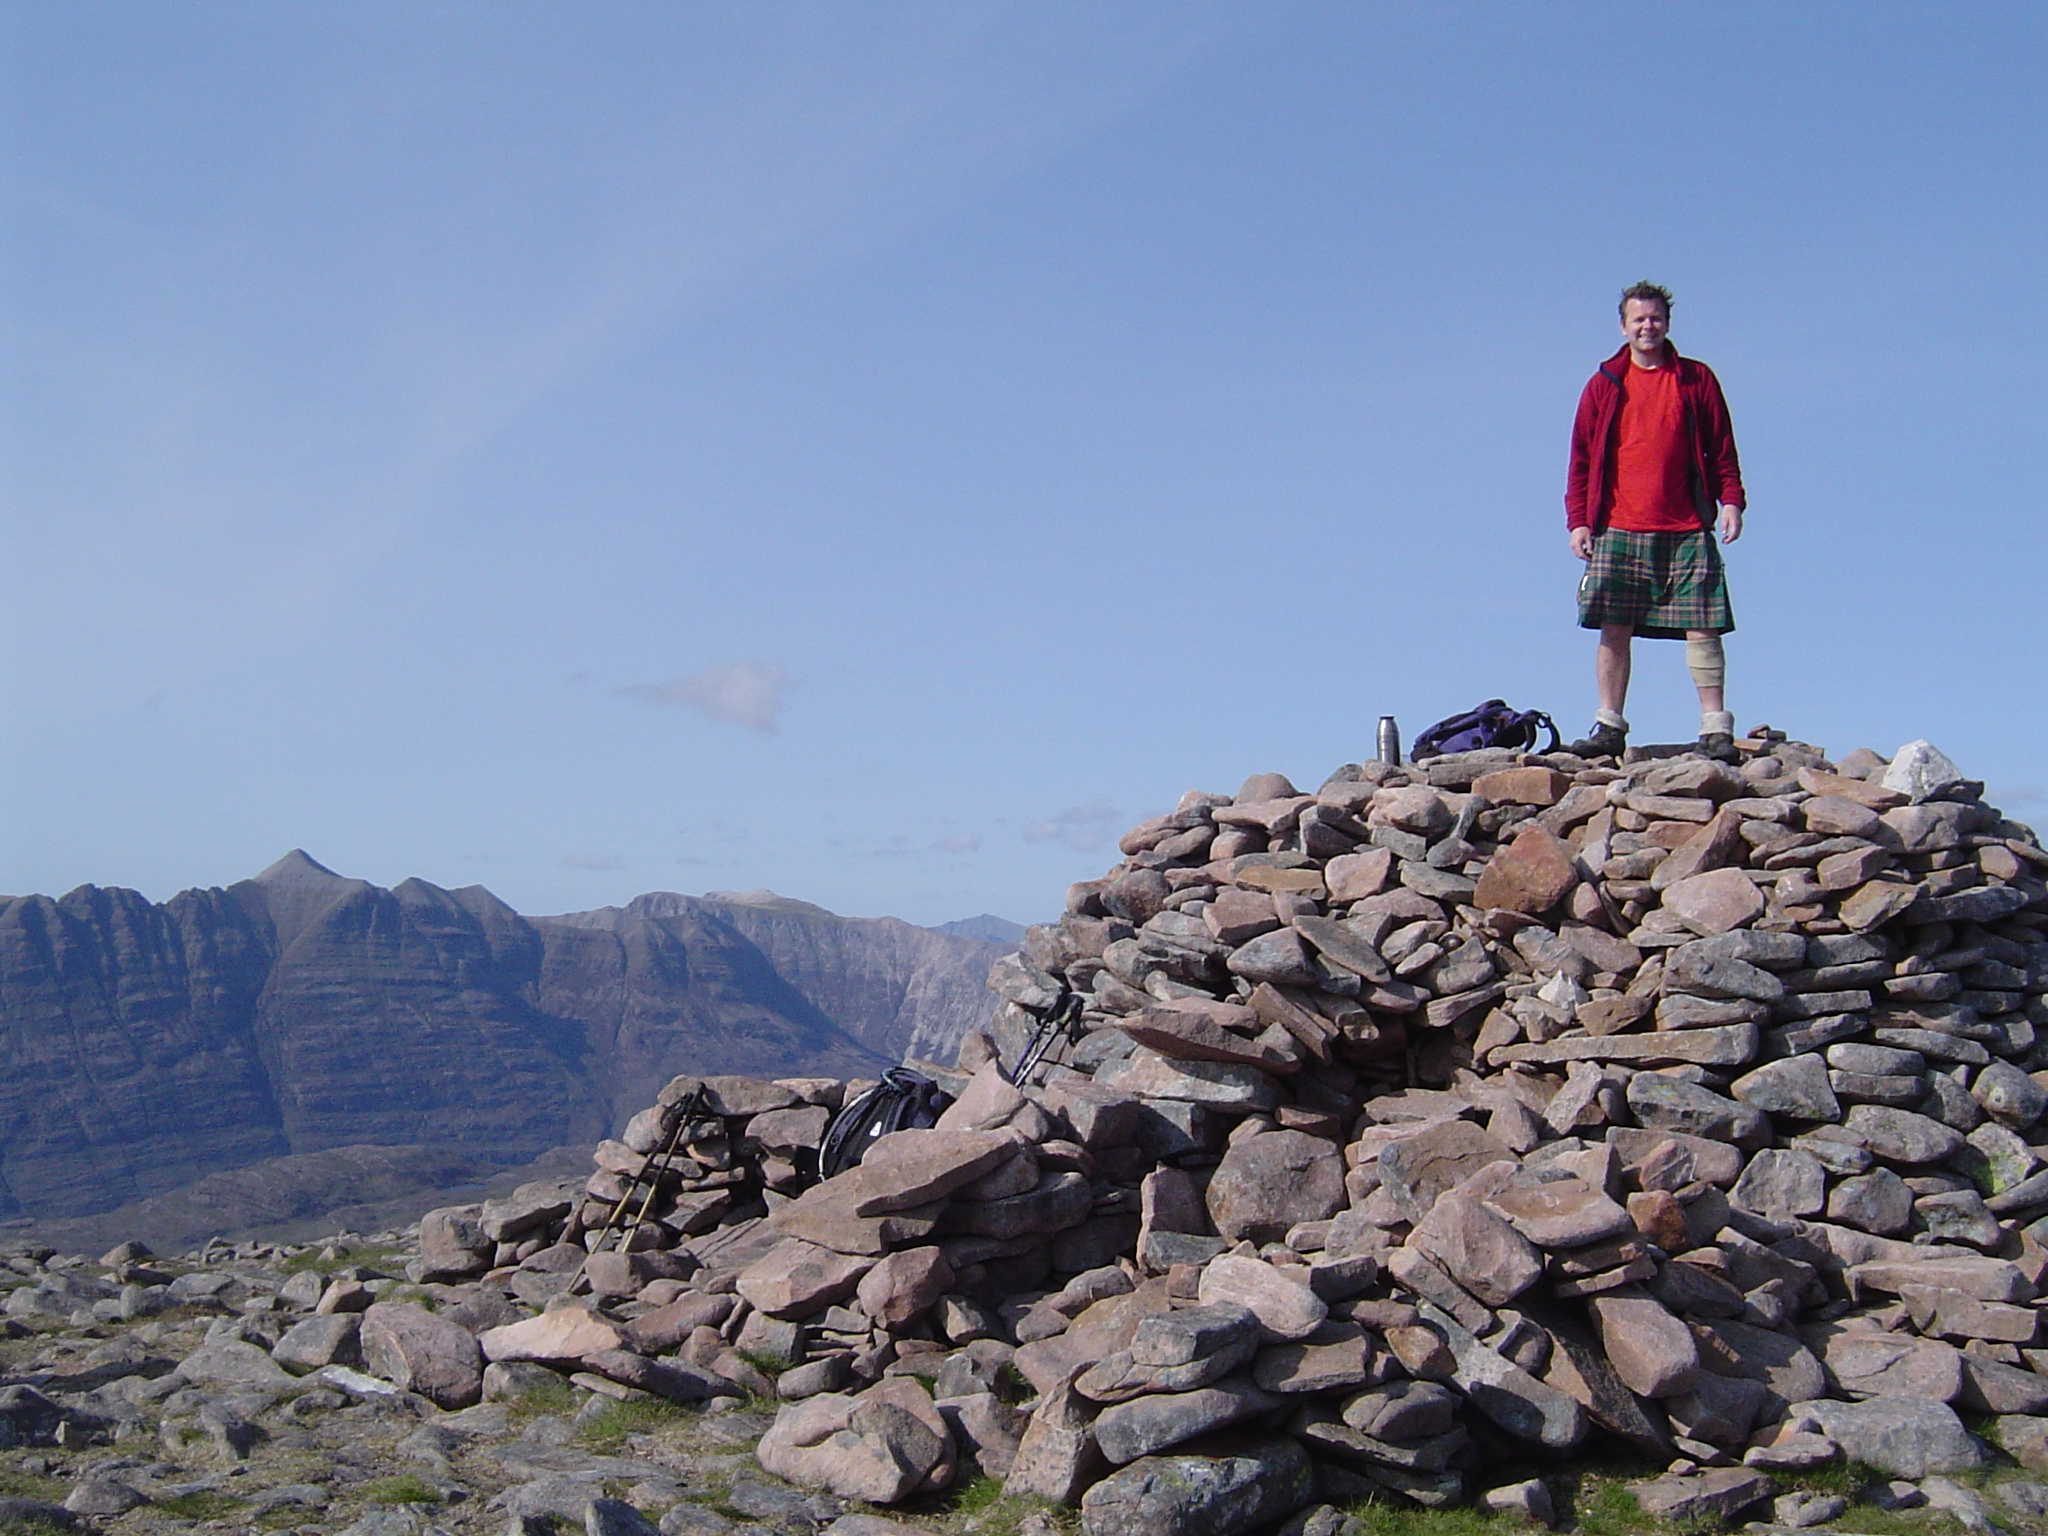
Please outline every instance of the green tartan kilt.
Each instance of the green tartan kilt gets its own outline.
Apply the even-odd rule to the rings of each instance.
[[[1723,634],[1735,629],[1722,559],[1714,535],[1704,529],[1691,532],[1637,532],[1609,527],[1595,538],[1591,557],[1578,590],[1580,626],[1591,630],[1625,623],[1636,635],[1648,638],[1683,639],[1689,630]]]

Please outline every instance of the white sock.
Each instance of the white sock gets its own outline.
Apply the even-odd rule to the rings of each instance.
[[[1596,711],[1595,720],[1596,726],[1607,726],[1626,734],[1629,729],[1629,724],[1619,713],[1602,708]]]
[[[1734,718],[1732,712],[1724,711],[1703,711],[1701,718],[1701,734],[1724,733],[1733,736]]]

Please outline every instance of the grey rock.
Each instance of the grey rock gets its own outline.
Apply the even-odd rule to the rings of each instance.
[[[150,1502],[145,1496],[127,1483],[111,1476],[89,1475],[75,1482],[64,1501],[63,1508],[75,1514],[104,1517],[116,1516]]]
[[[1442,1196],[1410,1233],[1409,1245],[1433,1260],[1482,1302],[1492,1306],[1503,1306],[1534,1284],[1543,1272],[1543,1260],[1537,1249],[1510,1224],[1478,1200],[1459,1192]]]
[[[1899,1109],[1859,1104],[1851,1107],[1843,1119],[1844,1128],[1882,1159],[1909,1164],[1929,1164],[1954,1156],[1965,1144],[1961,1133],[1926,1116]]]
[[[1772,1003],[1786,996],[1784,981],[1760,967],[1738,959],[1703,953],[1697,943],[1679,946],[1667,956],[1664,980],[1665,990],[1713,998],[1740,998]]]
[[[1820,1400],[1804,1404],[1801,1411],[1818,1423],[1823,1433],[1840,1445],[1846,1457],[1900,1478],[1919,1479],[1929,1474],[1967,1471],[1985,1464],[1989,1455],[1946,1404],[1915,1398],[1895,1398],[1853,1403]]]
[[[1515,1483],[1502,1485],[1483,1491],[1477,1501],[1478,1507],[1488,1514],[1511,1517],[1553,1528],[1557,1522],[1557,1512],[1548,1485],[1538,1479],[1532,1478]]]
[[[1827,1373],[1817,1358],[1795,1337],[1729,1318],[1695,1330],[1695,1339],[1700,1343],[1702,1364],[1718,1373],[1758,1380],[1782,1403],[1800,1402],[1819,1397],[1827,1388]]]
[[[1188,1392],[1151,1394],[1105,1408],[1092,1425],[1096,1443],[1110,1464],[1123,1465],[1277,1406],[1283,1400],[1266,1393],[1245,1378],[1238,1378]]]
[[[1826,1210],[1827,1219],[1879,1235],[1890,1236],[1905,1232],[1910,1225],[1913,1211],[1913,1194],[1900,1176],[1889,1169],[1881,1168],[1841,1181],[1829,1194]]]
[[[1643,1128],[1680,1133],[1745,1146],[1758,1146],[1769,1136],[1769,1124],[1762,1111],[1677,1079],[1652,1072],[1639,1072],[1630,1079],[1626,1093],[1628,1104]]]
[[[332,1364],[355,1366],[362,1363],[359,1341],[361,1318],[359,1314],[329,1314],[309,1318],[295,1325],[283,1335],[270,1351],[273,1360],[290,1369],[310,1371]]]
[[[1296,1223],[1329,1219],[1346,1205],[1343,1158],[1337,1146],[1328,1139],[1282,1128],[1233,1141],[1210,1179],[1205,1201],[1216,1231],[1232,1242],[1245,1239],[1261,1243],[1280,1240]]]
[[[1588,1426],[1585,1410],[1574,1399],[1539,1380],[1499,1355],[1435,1305],[1424,1302],[1419,1309],[1427,1323],[1442,1336],[1456,1362],[1452,1381],[1479,1412],[1510,1433],[1555,1451],[1571,1451],[1583,1440]]]
[[[1214,1454],[1146,1457],[1125,1466],[1089,1489],[1080,1503],[1085,1536],[1232,1536],[1287,1518],[1314,1496],[1315,1480],[1307,1452],[1292,1438],[1276,1435],[1218,1447]]]
[[[1792,1493],[1779,1496],[1772,1503],[1772,1517],[1777,1524],[1792,1529],[1803,1529],[1833,1521],[1842,1515],[1848,1507],[1848,1500],[1840,1494]]]
[[[1807,1121],[1835,1121],[1841,1118],[1841,1109],[1831,1085],[1826,1064],[1817,1055],[1805,1054],[1767,1063],[1735,1080],[1729,1090],[1736,1100],[1767,1112]]]
[[[1377,1160],[1383,1186],[1408,1222],[1420,1221],[1439,1197],[1490,1163],[1515,1160],[1512,1152],[1500,1141],[1466,1120],[1452,1120],[1383,1147]]]
[[[1962,1355],[1954,1346],[1902,1332],[1882,1332],[1831,1323],[1802,1331],[1802,1338],[1818,1354],[1841,1394],[1854,1398],[1908,1397],[1946,1403],[1956,1399],[1962,1388]]]
[[[1914,1202],[1914,1208],[1931,1239],[1939,1243],[1961,1243],[1984,1249],[1996,1248],[2004,1236],[1997,1218],[1974,1190],[1960,1190],[1922,1197]]]
[[[583,1521],[585,1536],[659,1536],[657,1526],[633,1506],[619,1499],[608,1497],[598,1497],[591,1500],[585,1510]]]
[[[1754,1155],[1729,1196],[1734,1205],[1771,1217],[1782,1218],[1814,1215],[1821,1211],[1826,1199],[1826,1173],[1819,1161],[1807,1152],[1769,1148]]]
[[[2032,1126],[2048,1108],[2048,1093],[2025,1072],[2005,1061],[1993,1061],[1980,1070],[1971,1084],[1970,1092],[1987,1113],[2003,1124],[2023,1129]]]
[[[1646,1516],[1682,1524],[1722,1522],[1774,1493],[1775,1485],[1768,1476],[1747,1468],[1722,1468],[1687,1474],[1668,1473],[1657,1478],[1627,1485]]]
[[[1879,782],[1882,787],[1906,796],[1911,802],[1920,803],[1930,799],[1944,790],[1964,782],[1964,776],[1956,764],[1930,742],[1923,739],[1916,739],[1900,748],[1886,768]]]

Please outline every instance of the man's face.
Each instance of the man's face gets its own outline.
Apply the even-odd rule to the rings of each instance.
[[[1633,298],[1626,301],[1621,318],[1621,329],[1631,349],[1639,354],[1647,355],[1660,352],[1669,328],[1669,316],[1658,300]]]

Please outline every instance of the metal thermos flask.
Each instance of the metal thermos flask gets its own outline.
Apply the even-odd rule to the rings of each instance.
[[[1377,729],[1377,741],[1378,757],[1381,762],[1391,765],[1398,765],[1401,760],[1401,742],[1399,729],[1395,717],[1388,715],[1380,717]]]

